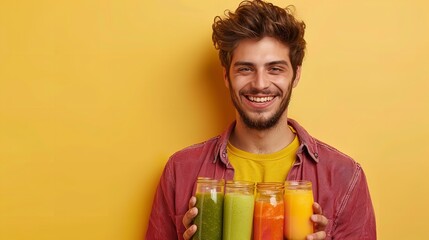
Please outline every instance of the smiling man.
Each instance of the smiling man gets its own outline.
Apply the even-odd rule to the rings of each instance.
[[[312,182],[315,201],[313,208],[314,214],[311,219],[315,226],[315,232],[307,236],[307,239],[376,239],[375,217],[364,173],[359,164],[343,153],[311,136],[303,127],[286,115],[293,88],[297,86],[300,78],[306,43],[304,39],[305,24],[294,17],[288,8],[284,9],[260,0],[242,2],[235,12],[228,12],[224,18],[216,17],[213,26],[213,43],[219,51],[219,55],[224,71],[224,81],[236,110],[236,121],[226,130],[218,136],[175,153],[167,163],[157,189],[149,222],[146,239],[190,239],[197,230],[192,221],[198,213],[195,203],[195,182],[198,176],[229,180],[243,180],[257,182],[283,182],[287,180],[308,180]]]
[[[224,71],[224,77],[225,83],[230,92],[231,98],[238,114],[236,126],[229,140],[231,144],[239,148],[250,152],[261,153],[266,153],[275,152],[285,147],[285,142],[291,142],[293,134],[287,123],[287,109],[290,99],[293,87],[297,86],[300,76],[300,66],[294,73],[289,57],[289,48],[273,37],[264,37],[261,39],[248,39],[242,40],[234,51],[229,72]],[[269,135],[273,142],[257,141],[251,141],[247,144],[241,144],[240,141],[245,141],[252,138],[242,137],[247,135],[259,135],[262,139]],[[243,145],[254,145],[255,149],[244,149]],[[263,143],[267,146],[256,146]]]

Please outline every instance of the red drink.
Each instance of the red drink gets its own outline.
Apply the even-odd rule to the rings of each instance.
[[[257,195],[255,203],[254,211],[253,234],[253,240],[283,240],[284,214],[283,189],[283,183],[258,183],[257,188]]]

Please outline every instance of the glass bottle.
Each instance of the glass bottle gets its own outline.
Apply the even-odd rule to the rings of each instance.
[[[217,180],[206,178],[199,177],[197,180],[196,191],[196,206],[198,210],[198,213],[194,220],[194,224],[198,227],[196,232],[191,239],[196,240],[221,240],[222,238],[223,205],[224,197],[224,180]]]
[[[283,240],[284,214],[284,199],[283,201],[284,183],[270,182],[268,183],[257,183],[256,188],[256,192],[253,227],[253,240]]]
[[[285,192],[284,196],[285,206],[285,224],[284,231],[286,239],[291,240],[302,240],[306,239],[306,236],[314,232],[313,224],[310,218],[313,213],[313,209],[312,206],[314,201],[312,189],[312,183],[309,181],[285,181]]]
[[[224,206],[223,236],[223,240],[250,240],[252,237],[252,226],[254,206],[254,188],[255,184],[253,182],[241,181],[228,181],[226,184]]]

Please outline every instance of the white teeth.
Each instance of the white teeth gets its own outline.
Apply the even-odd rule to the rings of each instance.
[[[270,101],[275,97],[257,97],[249,96],[248,99],[253,102],[263,103],[264,102]]]

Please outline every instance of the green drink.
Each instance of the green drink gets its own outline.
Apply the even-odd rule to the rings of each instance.
[[[253,215],[254,209],[254,183],[245,182],[241,181],[242,182],[228,182],[226,185],[226,190],[224,204],[223,229],[223,240],[250,240],[252,236]]]
[[[197,198],[196,206],[198,210],[198,214],[194,220],[194,222],[197,226],[197,232],[193,235],[192,240],[221,240],[222,238],[223,203],[224,199],[223,188],[223,180],[198,179],[197,186],[196,198]]]

